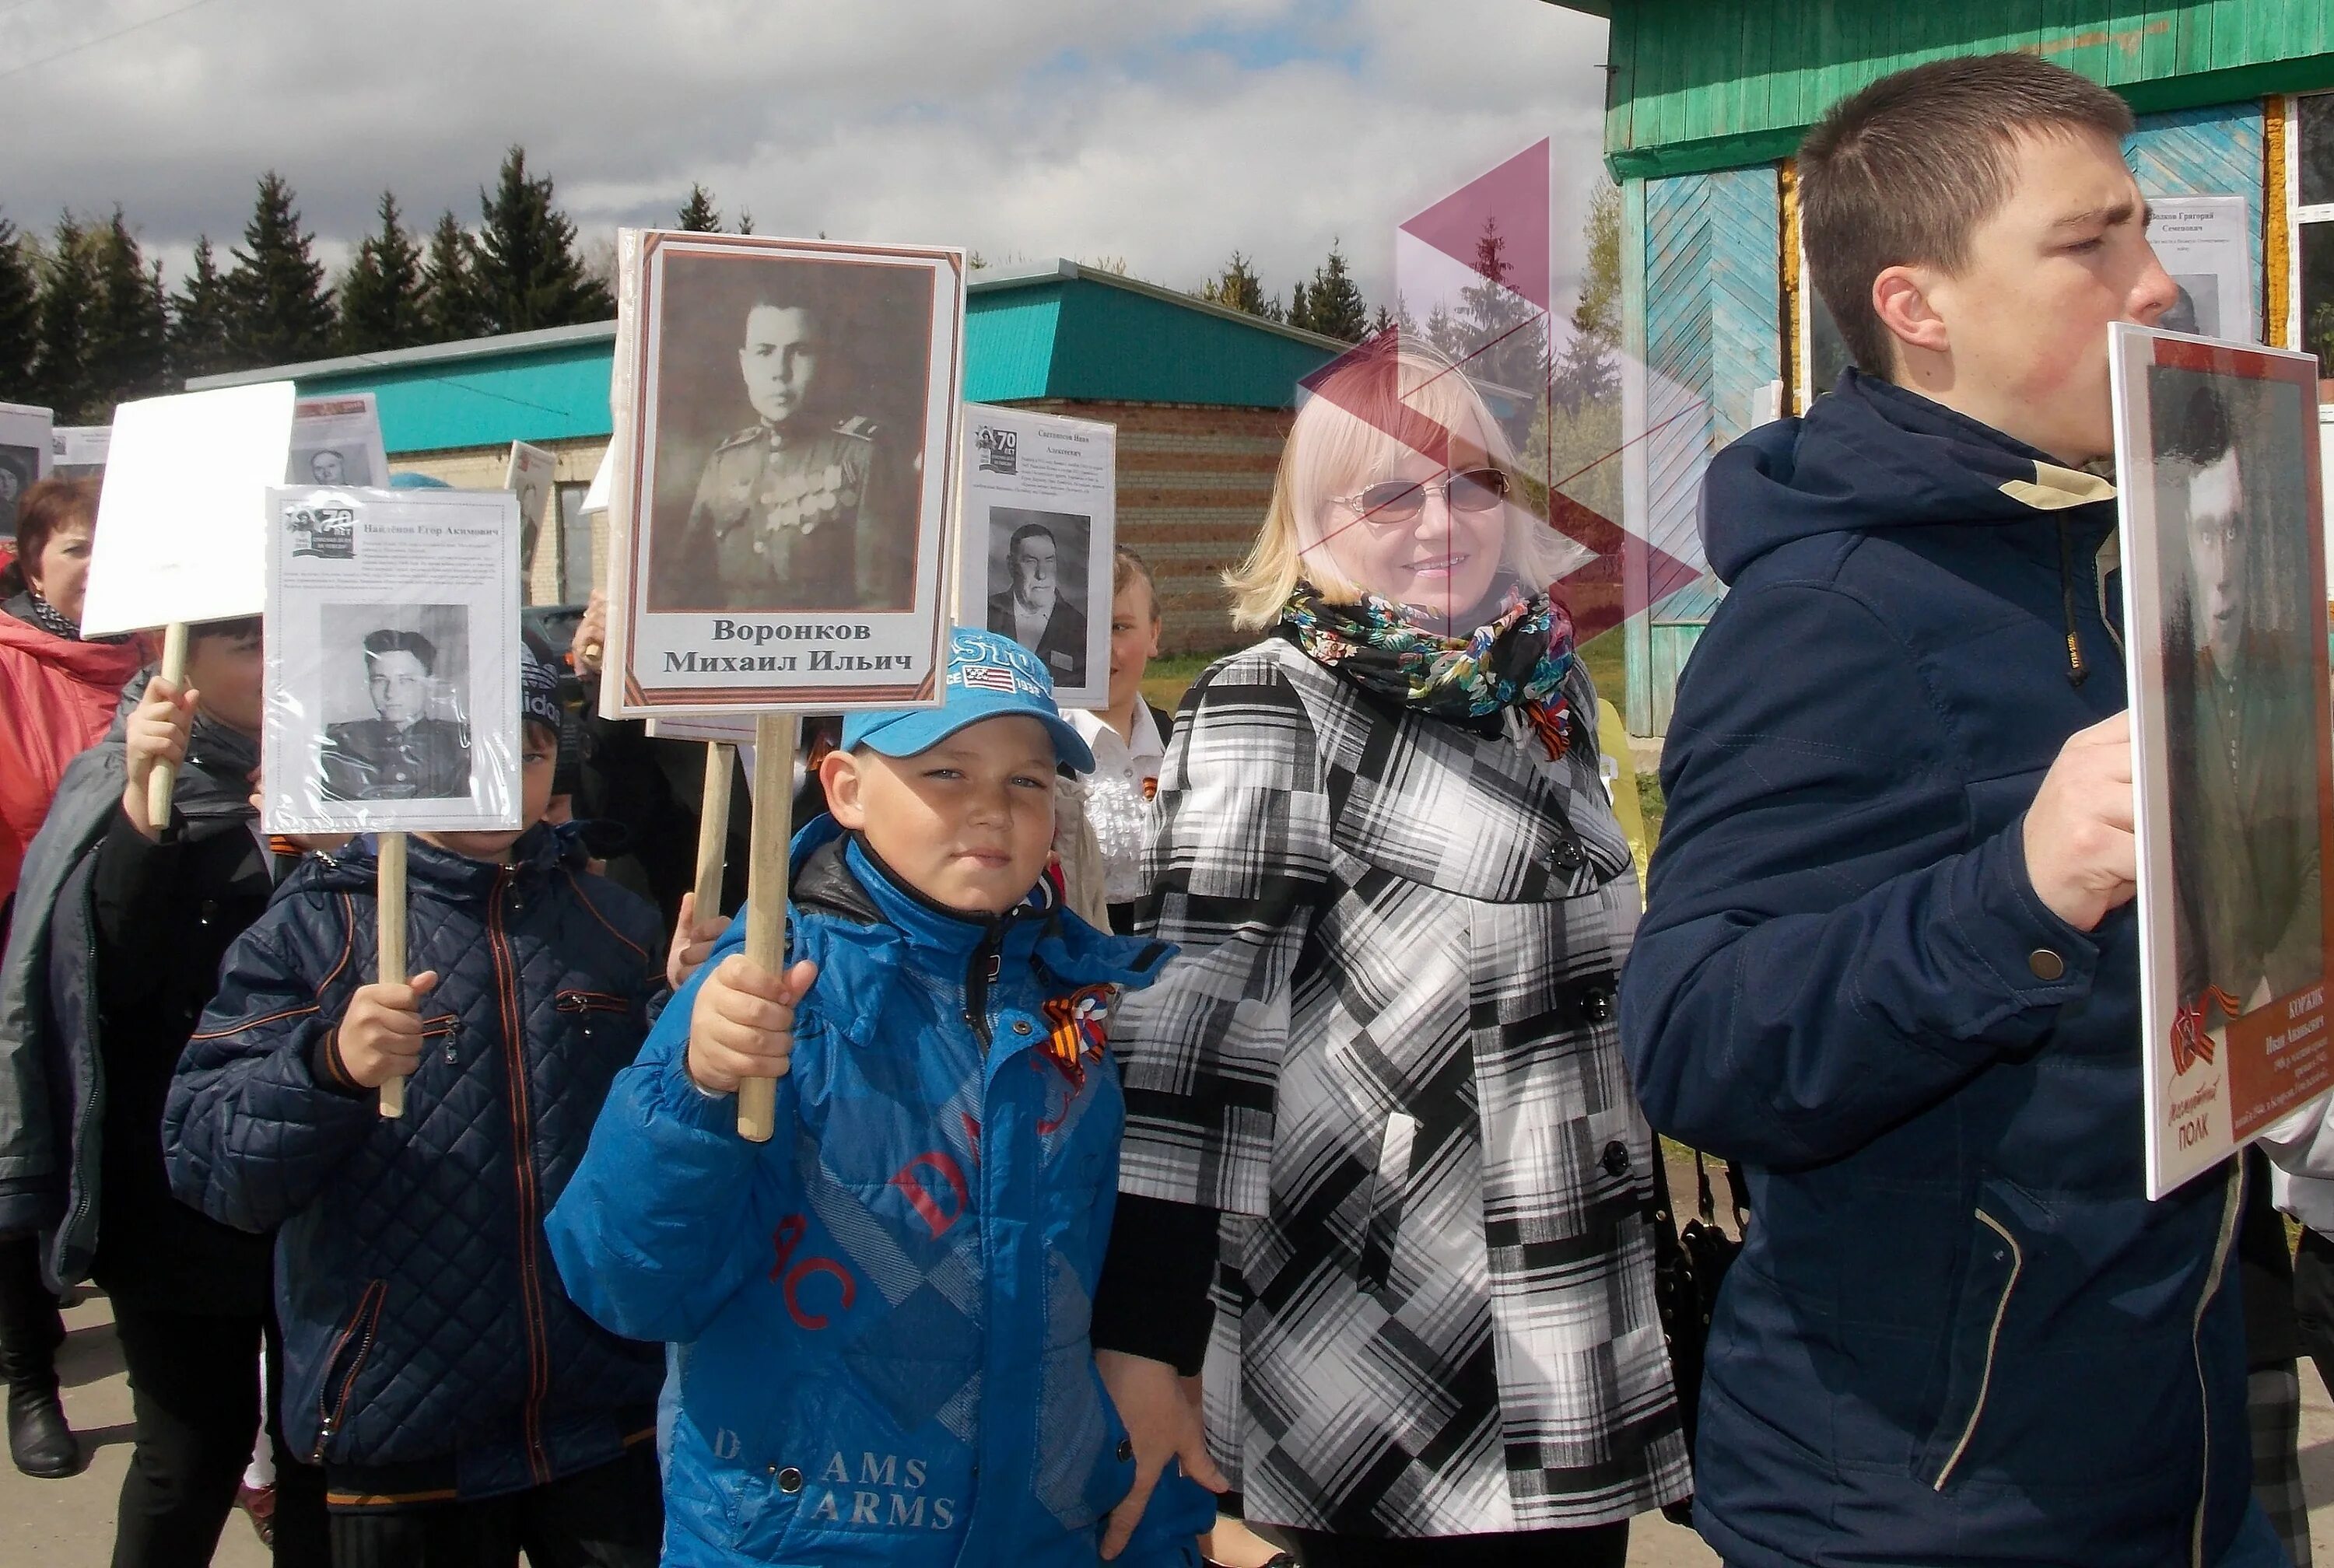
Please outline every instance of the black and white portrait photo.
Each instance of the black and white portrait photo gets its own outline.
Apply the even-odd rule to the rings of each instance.
[[[331,446],[309,449],[294,447],[290,467],[293,483],[335,486],[371,486],[381,482],[371,471],[369,455],[362,446],[352,445],[347,447]]]
[[[989,582],[996,588],[988,600],[987,628],[1036,652],[1059,689],[1084,686],[1087,676],[1088,609],[1086,594],[1092,519],[1073,514],[997,506],[989,512]]]
[[[40,473],[40,454],[32,447],[0,445],[0,536],[14,537],[17,507],[24,491],[34,482]]]
[[[468,607],[459,604],[409,606],[331,605],[324,609],[323,637],[331,659],[325,673],[325,711],[320,756],[323,799],[333,801],[466,800],[470,794],[471,750]]]
[[[745,255],[669,257],[662,318],[654,521],[660,546],[648,608],[654,610],[896,611],[910,608],[915,584],[918,485],[932,317],[930,283],[921,272],[793,256]]]

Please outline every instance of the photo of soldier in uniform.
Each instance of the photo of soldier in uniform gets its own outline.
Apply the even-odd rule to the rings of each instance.
[[[651,611],[900,611],[913,605],[920,482],[932,319],[928,274],[840,259],[748,255],[669,257],[661,324],[655,493],[657,557],[646,606]]]
[[[334,801],[465,800],[470,794],[471,737],[468,717],[468,607],[455,603],[385,610],[380,606],[326,606],[323,622],[327,646],[346,646],[328,674],[327,719],[319,754],[323,799]]]
[[[39,473],[39,455],[34,448],[14,446],[0,446],[0,536],[14,537],[17,505],[23,492],[35,481]]]
[[[2148,370],[2156,462],[2153,475],[2165,606],[2163,640],[2177,980],[2182,1007],[2204,1033],[2303,988],[2321,976],[2323,943],[2313,663],[2327,659],[2325,607],[2310,603],[2299,520],[2307,518],[2303,405],[2292,385],[2156,365]]]
[[[312,450],[294,450],[291,466],[293,482],[337,486],[367,486],[375,484],[367,453],[360,448],[327,447]]]
[[[1088,621],[1085,599],[1092,520],[1077,515],[998,506],[990,508],[990,582],[998,586],[988,600],[987,629],[1012,640],[1037,654],[1059,688],[1080,687],[1086,681]]]

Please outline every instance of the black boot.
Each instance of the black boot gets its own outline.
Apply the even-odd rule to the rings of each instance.
[[[76,1475],[83,1464],[80,1446],[69,1426],[61,1407],[57,1381],[53,1372],[48,1376],[11,1382],[8,1389],[7,1418],[10,1455],[16,1467],[26,1476],[41,1478],[61,1478]]]

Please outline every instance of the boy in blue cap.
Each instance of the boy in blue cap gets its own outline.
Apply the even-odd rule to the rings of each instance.
[[[1089,772],[1091,752],[1055,707],[1049,677],[1033,656],[1001,636],[955,630],[941,708],[855,714],[818,771],[830,807],[792,846],[790,967],[778,976],[742,956],[742,917],[664,1015],[635,1064],[618,1078],[577,1175],[547,1222],[553,1251],[574,1300],[615,1332],[675,1345],[667,1394],[665,1562],[670,1564],[1093,1564],[1104,1516],[1133,1483],[1133,1449],[1095,1371],[1087,1324],[1114,1200],[1123,1103],[1103,1026],[1116,993],[1150,983],[1172,949],[1099,932],[1064,908],[1047,879],[1057,766]],[[1198,1485],[1177,1479],[1121,1562],[1191,1564],[1213,1506]],[[735,1091],[746,1077],[778,1078],[777,1137],[759,1146],[737,1134]]]

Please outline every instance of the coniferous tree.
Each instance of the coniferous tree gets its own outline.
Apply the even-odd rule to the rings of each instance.
[[[741,208],[738,233],[742,236],[750,236],[755,233],[754,220],[749,209]]]
[[[1621,207],[1619,188],[1608,182],[1601,185],[1591,199],[1585,236],[1587,254],[1580,294],[1570,318],[1572,338],[1558,359],[1553,385],[1553,398],[1569,413],[1577,414],[1584,404],[1615,397],[1619,390],[1620,282],[1619,245]]]
[[[33,261],[12,222],[0,216],[0,401],[25,402],[31,399],[39,334],[39,285]]]
[[[60,424],[88,424],[96,398],[88,361],[92,322],[97,305],[97,289],[92,274],[89,236],[69,212],[61,217],[54,235],[54,248],[43,267],[39,304],[39,347],[34,368],[33,401],[51,408]]]
[[[1203,284],[1200,295],[1204,300],[1273,321],[1283,321],[1286,314],[1278,300],[1267,294],[1247,255],[1236,250],[1218,277]]]
[[[171,376],[182,384],[186,380],[222,372],[229,368],[228,325],[230,311],[225,277],[218,269],[212,244],[206,234],[198,237],[188,274],[170,302],[169,361]]]
[[[1473,265],[1479,281],[1461,291],[1460,308],[1453,324],[1470,375],[1519,391],[1537,393],[1545,387],[1548,368],[1546,315],[1519,293],[1509,278],[1514,267],[1506,258],[1507,239],[1499,232],[1496,218],[1488,218],[1478,239]]]
[[[334,329],[333,303],[324,284],[325,270],[313,255],[313,236],[303,233],[292,188],[272,169],[260,179],[253,215],[245,230],[243,245],[233,249],[234,265],[225,279],[229,309],[227,335],[230,359],[236,368],[256,368],[317,359],[330,352]]]
[[[1309,287],[1299,284],[1307,307],[1306,327],[1318,333],[1348,341],[1360,341],[1370,325],[1365,304],[1337,242],[1334,240],[1324,265],[1316,270]],[[1290,322],[1297,325],[1296,311],[1292,303]]]
[[[446,211],[432,233],[423,270],[421,310],[426,341],[433,342],[458,341],[483,335],[493,330],[490,306],[481,291],[477,273],[477,241],[460,226],[452,211]]]
[[[410,347],[426,341],[423,310],[423,255],[420,245],[403,225],[394,194],[384,190],[377,208],[381,228],[362,241],[339,285],[338,347],[344,352],[369,353]]]
[[[721,215],[714,206],[711,193],[700,184],[693,181],[690,196],[679,212],[677,227],[683,232],[718,233],[722,231]]]
[[[589,275],[576,252],[574,224],[554,205],[554,183],[549,178],[529,178],[523,148],[514,145],[506,155],[494,192],[481,191],[482,227],[477,246],[477,273],[481,291],[492,312],[494,332],[513,332],[604,320],[615,313],[612,295],[600,281]]]
[[[86,361],[93,399],[107,422],[116,403],[158,395],[167,389],[169,324],[165,300],[120,207],[108,226],[91,236],[95,287],[89,325]]]
[[[1287,324],[1307,331],[1314,331],[1310,301],[1305,282],[1300,278],[1293,283],[1286,314]]]

